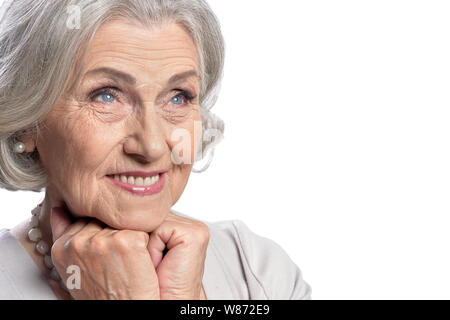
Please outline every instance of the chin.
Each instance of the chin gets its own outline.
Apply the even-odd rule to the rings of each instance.
[[[157,211],[152,214],[152,210],[139,211],[127,212],[127,216],[121,216],[120,219],[113,219],[109,216],[104,218],[105,219],[96,218],[100,220],[111,228],[119,230],[132,230],[145,232],[149,233],[153,231],[161,225],[168,215],[169,209],[162,211]],[[163,215],[162,212],[166,212]]]

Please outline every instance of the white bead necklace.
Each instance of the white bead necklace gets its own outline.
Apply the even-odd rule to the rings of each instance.
[[[39,227],[39,218],[41,210],[42,203],[37,206],[31,211],[32,215],[30,222],[30,229],[28,232],[28,237],[30,241],[36,243],[35,247],[38,253],[44,256],[44,263],[46,267],[50,270],[50,277],[54,280],[60,283],[60,286],[67,292],[69,292],[64,282],[61,278],[59,274],[54,266],[51,258],[50,247],[48,243],[42,239],[42,233]]]

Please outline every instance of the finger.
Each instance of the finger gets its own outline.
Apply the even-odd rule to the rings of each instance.
[[[104,224],[96,219],[89,220],[84,218],[75,220],[72,224],[65,227],[65,229],[61,235],[57,238],[52,247],[52,260],[56,266],[57,265],[56,261],[60,261],[60,268],[65,263],[61,263],[61,261],[65,261],[61,254],[64,250],[64,248],[71,246],[72,242],[76,238],[78,248],[82,248],[80,246],[85,246],[92,237],[96,234],[103,230]],[[58,213],[58,209],[54,211]],[[53,258],[57,258],[56,260]]]
[[[163,252],[166,248],[166,245],[164,241],[158,236],[157,235],[155,231],[153,231],[150,235],[147,247],[147,249],[150,255],[153,264],[156,270],[163,257]]]
[[[150,235],[147,247],[153,263],[155,269],[157,268],[167,250],[171,249],[179,244],[184,242],[182,236],[179,236],[183,233],[180,229],[180,227],[178,224],[178,236],[174,236],[177,226],[175,223],[171,223],[166,221],[150,234]]]
[[[65,238],[69,238],[84,228],[85,225],[88,224],[89,220],[84,218],[78,219],[74,219],[70,213],[63,208],[59,207],[53,207],[50,219],[50,223],[52,230],[52,235],[55,243],[58,239]]]
[[[64,240],[64,244],[66,247],[75,236],[78,240],[82,239],[88,241],[94,236],[105,229],[105,224],[100,221],[96,219],[89,219],[83,218],[79,219],[68,227],[60,238]]]
[[[60,207],[55,207],[51,209],[50,222],[50,224],[52,232],[53,242],[60,238],[67,228],[67,227],[73,223],[73,220],[70,214]]]
[[[87,235],[89,239],[89,242],[93,237],[97,235],[109,234],[117,230],[110,228],[105,224],[99,220],[97,219],[92,219],[85,225],[83,229],[79,231],[79,233],[83,233]]]

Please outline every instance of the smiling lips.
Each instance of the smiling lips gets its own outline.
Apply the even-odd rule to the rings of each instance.
[[[121,174],[107,175],[107,178],[111,181],[116,185],[134,194],[143,196],[155,194],[160,192],[163,188],[166,174],[166,172],[126,172]]]

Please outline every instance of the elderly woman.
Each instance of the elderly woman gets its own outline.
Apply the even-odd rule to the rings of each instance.
[[[300,270],[276,243],[252,232],[239,220],[212,223],[200,221],[171,209],[183,192],[195,162],[210,154],[223,133],[223,123],[209,111],[215,101],[224,61],[224,44],[217,19],[203,0],[6,0],[3,6],[0,29],[0,185],[9,190],[46,191],[42,203],[33,205],[30,218],[13,228],[0,230],[0,297],[4,299],[310,299],[311,288],[303,279]]]

